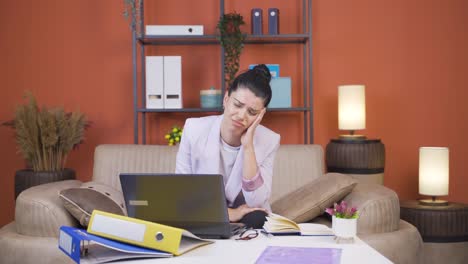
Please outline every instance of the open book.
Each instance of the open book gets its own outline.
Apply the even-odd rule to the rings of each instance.
[[[291,235],[314,236],[330,236],[334,235],[332,229],[327,226],[322,224],[308,223],[304,223],[298,224],[291,220],[283,216],[271,213],[266,217],[267,219],[263,227],[266,232],[275,235]]]

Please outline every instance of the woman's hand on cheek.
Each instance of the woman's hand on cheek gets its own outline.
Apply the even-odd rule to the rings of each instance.
[[[241,136],[241,143],[244,147],[248,147],[253,146],[253,138],[256,127],[259,125],[263,117],[266,112],[266,108],[263,108],[254,121]]]

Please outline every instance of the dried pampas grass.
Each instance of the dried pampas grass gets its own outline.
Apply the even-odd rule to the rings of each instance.
[[[27,93],[28,103],[17,107],[14,120],[1,124],[14,128],[18,149],[28,163],[34,171],[57,171],[62,170],[65,166],[67,156],[72,149],[84,141],[84,131],[89,127],[89,123],[86,119],[85,115],[79,112],[66,113],[62,108],[50,109],[44,107],[40,110],[34,97],[31,93]]]

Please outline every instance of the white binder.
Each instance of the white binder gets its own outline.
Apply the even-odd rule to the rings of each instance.
[[[164,63],[163,56],[146,56],[146,109],[160,109],[164,108]]]
[[[164,108],[171,109],[177,109],[182,108],[182,75],[181,56],[164,56]]]
[[[204,34],[204,30],[203,25],[146,25],[146,35],[202,35]]]

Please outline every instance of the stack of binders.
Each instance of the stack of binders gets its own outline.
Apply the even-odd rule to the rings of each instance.
[[[145,67],[146,73],[146,109],[178,109],[182,108],[182,75],[181,56],[146,56],[146,63]]]
[[[59,236],[59,249],[67,255],[77,263],[101,263],[123,259],[150,258],[170,257],[183,254],[198,247],[214,242],[202,239],[183,229],[168,226],[123,216],[100,211],[94,210],[91,217],[87,231],[73,227],[61,226]]]

